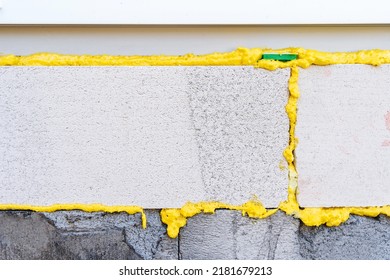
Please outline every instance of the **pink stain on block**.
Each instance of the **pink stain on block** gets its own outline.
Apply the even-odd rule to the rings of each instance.
[[[390,132],[390,112],[387,112],[386,116],[385,114],[385,123],[386,127]],[[390,147],[390,140],[385,140],[382,144],[382,146],[386,147]]]
[[[325,77],[330,77],[332,74],[332,70],[328,68],[324,70],[324,73]]]
[[[388,130],[390,131],[390,110],[385,116],[385,123]]]
[[[386,147],[390,147],[390,140],[385,140],[382,144],[382,146]]]

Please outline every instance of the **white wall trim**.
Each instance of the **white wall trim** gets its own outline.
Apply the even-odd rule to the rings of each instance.
[[[390,4],[387,0],[346,0],[342,1],[334,0],[320,0],[316,1],[310,0],[275,0],[271,1],[249,0],[144,0],[55,0],[0,0],[0,24],[17,25],[21,24],[34,25],[64,25],[96,25],[150,25],[163,24],[168,25],[179,24],[214,25],[235,24],[239,25],[256,24],[271,25],[290,24],[390,24],[389,8]]]

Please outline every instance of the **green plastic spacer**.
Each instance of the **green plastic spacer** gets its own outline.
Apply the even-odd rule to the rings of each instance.
[[[298,55],[296,54],[288,53],[284,53],[278,54],[280,53],[264,53],[262,57],[262,59],[269,60],[287,61],[289,61],[297,59]]]

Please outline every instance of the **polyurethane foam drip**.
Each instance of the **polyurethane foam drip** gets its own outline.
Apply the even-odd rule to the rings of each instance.
[[[284,153],[289,168],[289,182],[287,200],[280,203],[279,208],[267,210],[258,200],[252,200],[242,205],[237,206],[218,202],[210,202],[186,203],[181,209],[162,209],[161,214],[161,219],[167,226],[167,232],[170,237],[174,238],[178,236],[181,227],[185,226],[187,219],[200,213],[214,213],[216,209],[225,209],[241,211],[242,215],[247,215],[252,218],[265,218],[280,210],[301,220],[307,226],[318,226],[324,224],[328,226],[337,226],[348,219],[350,214],[374,217],[380,214],[390,216],[390,206],[372,207],[300,208],[297,199],[298,186],[297,182],[298,174],[295,167],[294,151],[298,142],[295,136],[295,125],[297,121],[297,105],[299,96],[298,81],[299,68],[306,68],[312,65],[353,64],[364,64],[377,66],[390,63],[390,50],[367,50],[355,52],[338,52],[332,53],[300,48],[289,48],[276,50],[255,48],[251,49],[239,48],[235,51],[224,53],[216,53],[205,55],[197,55],[189,54],[181,56],[172,56],[160,55],[152,56],[66,55],[47,53],[40,53],[28,56],[5,55],[0,57],[0,66],[252,66],[269,70],[275,70],[281,68],[291,68],[291,75],[288,86],[290,92],[286,108],[286,112],[290,121],[289,144]],[[146,228],[146,217],[142,208],[137,206],[107,206],[99,204],[59,204],[48,206],[40,206],[8,204],[0,206],[0,210],[29,210],[43,212],[52,212],[62,210],[80,210],[88,212],[102,211],[111,213],[118,212],[125,212],[129,214],[142,213],[142,226]],[[297,59],[285,62],[260,59],[264,53],[291,53],[299,55]]]

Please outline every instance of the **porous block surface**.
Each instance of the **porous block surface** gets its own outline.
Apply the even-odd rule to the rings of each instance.
[[[296,162],[298,173],[298,200],[300,205],[304,207],[361,206],[381,206],[390,204],[390,65],[383,65],[378,67],[363,65],[336,65],[323,67],[313,66],[304,70],[300,70],[299,85],[301,95],[298,105],[298,119],[296,129],[296,135],[299,141],[296,151]]]
[[[275,207],[286,198],[287,170],[279,167],[284,164],[283,151],[288,143],[288,119],[284,111],[288,96],[289,69],[270,71],[248,67],[0,67],[0,204],[50,205],[57,203],[100,203],[108,205],[137,205],[148,208],[180,207],[188,201],[204,201],[215,200],[235,204],[241,204],[254,197],[259,198],[266,207]]]

